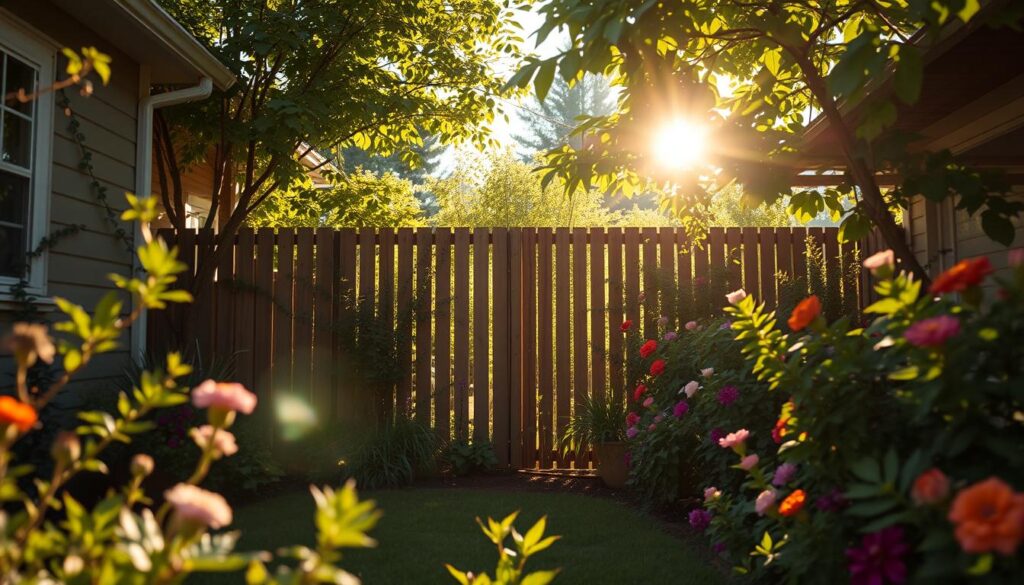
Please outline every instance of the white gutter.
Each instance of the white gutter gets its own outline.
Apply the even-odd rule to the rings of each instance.
[[[136,148],[136,177],[135,194],[140,197],[147,197],[151,195],[152,176],[152,147],[154,111],[159,108],[206,99],[212,94],[213,80],[209,77],[202,77],[198,85],[153,95],[148,95],[140,100],[138,108]],[[146,350],[147,312],[144,308],[138,319],[131,329],[131,355],[133,359],[144,359]],[[141,228],[137,225],[134,232],[134,241],[142,244]],[[133,274],[139,267],[138,258],[133,256]]]

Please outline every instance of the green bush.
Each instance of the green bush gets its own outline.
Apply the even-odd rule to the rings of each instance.
[[[464,476],[492,470],[498,463],[492,444],[486,440],[475,440],[469,441],[462,439],[449,443],[442,456],[442,460],[454,476]]]
[[[435,467],[440,449],[440,442],[435,432],[429,426],[400,413],[394,420],[385,424],[368,436],[343,463],[343,472],[355,479],[362,488],[369,489],[404,486],[410,484],[418,473],[428,473]]]

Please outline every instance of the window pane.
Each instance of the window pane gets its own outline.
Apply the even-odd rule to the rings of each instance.
[[[23,275],[25,260],[25,234],[24,229],[0,226],[0,276],[6,276],[19,278]]]
[[[23,89],[26,95],[35,92],[36,79],[36,73],[33,68],[8,54],[7,59],[5,79],[5,95],[9,96],[16,95],[19,89]],[[32,102],[21,103],[16,97],[9,97],[6,101],[7,106],[29,115],[32,113]]]
[[[29,195],[29,179],[4,172],[0,172],[0,221],[17,224],[23,226],[27,223],[27,218]]]
[[[31,123],[20,116],[4,111],[2,149],[0,156],[3,161],[26,168],[30,168],[31,136]]]

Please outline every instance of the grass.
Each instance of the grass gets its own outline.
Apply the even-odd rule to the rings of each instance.
[[[515,510],[522,511],[515,525],[523,532],[545,513],[548,517],[548,533],[563,536],[554,546],[532,558],[528,567],[534,569],[563,568],[556,585],[658,583],[719,584],[726,580],[684,542],[662,531],[648,516],[614,501],[581,495],[460,489],[398,489],[367,493],[365,497],[375,499],[385,514],[373,535],[380,542],[377,549],[345,551],[342,565],[369,585],[420,583],[455,583],[443,566],[447,562],[463,570],[493,572],[497,554],[475,524],[474,517],[501,517]],[[312,499],[306,491],[283,495],[236,510],[235,526],[243,531],[239,550],[271,550],[286,544],[313,544]],[[241,573],[229,577],[196,577],[188,583],[242,583]]]

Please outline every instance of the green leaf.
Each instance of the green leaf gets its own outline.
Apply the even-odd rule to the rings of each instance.
[[[538,100],[543,101],[548,93],[553,81],[556,70],[557,61],[553,58],[544,62],[540,67],[534,80],[534,89]]]
[[[908,381],[916,379],[920,376],[919,366],[913,365],[912,366],[908,366],[892,372],[887,376],[889,380],[898,381]]]
[[[982,228],[986,235],[993,240],[1005,246],[1011,246],[1015,238],[1015,229],[1013,224],[1008,218],[997,213],[991,210],[986,210],[981,215],[981,222]]]
[[[520,585],[546,585],[552,582],[559,572],[557,568],[556,570],[539,571],[529,574],[520,581]]]
[[[906,104],[914,104],[919,98],[922,84],[923,72],[923,65],[919,49],[912,45],[904,44],[899,46],[898,59],[894,76],[894,87],[897,97]]]
[[[866,457],[859,460],[850,466],[850,471],[857,477],[869,483],[879,483],[881,480],[881,472],[877,461],[870,457]]]

